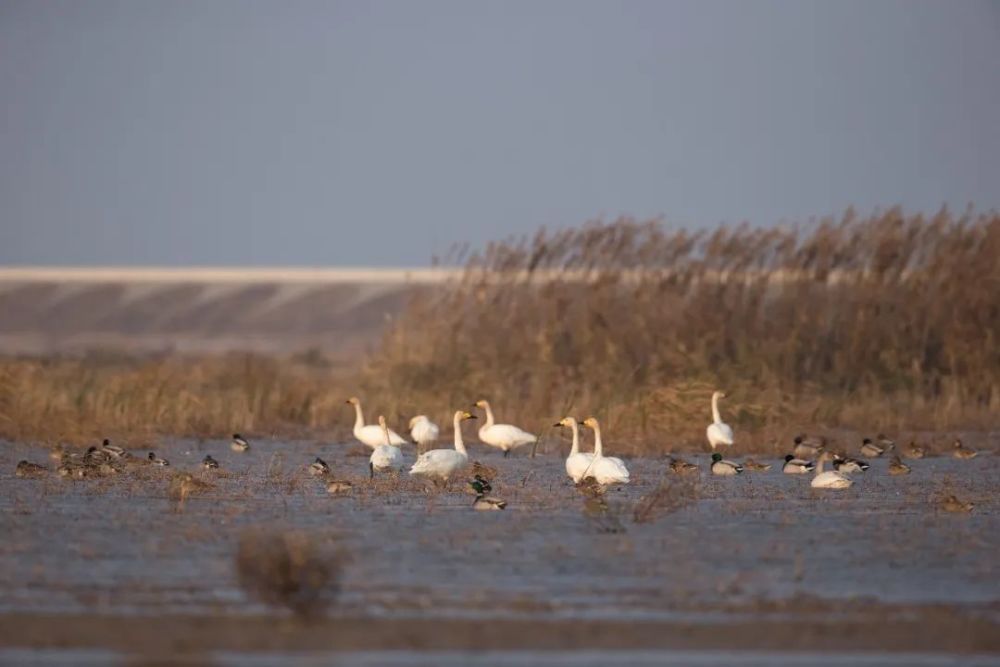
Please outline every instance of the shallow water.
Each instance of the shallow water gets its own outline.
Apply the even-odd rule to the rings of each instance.
[[[463,489],[437,494],[406,478],[367,483],[367,457],[354,455],[354,446],[259,441],[248,454],[232,453],[225,442],[173,441],[156,449],[174,465],[100,480],[18,479],[12,474],[19,458],[50,463],[45,450],[11,442],[0,449],[0,612],[144,614],[183,613],[260,613],[263,608],[245,598],[234,575],[233,556],[240,531],[263,523],[290,526],[324,535],[335,531],[352,558],[344,571],[341,610],[377,616],[435,615],[456,616],[636,617],[708,622],[764,609],[780,614],[773,601],[812,599],[975,605],[1000,601],[996,554],[1000,552],[996,494],[1000,457],[986,453],[968,462],[941,456],[912,462],[911,476],[888,477],[885,460],[878,460],[846,491],[812,491],[808,476],[782,475],[776,460],[773,471],[724,479],[701,473],[698,500],[643,525],[633,522],[631,505],[664,478],[665,462],[651,459],[628,460],[634,483],[609,492],[610,515],[596,518],[583,513],[581,497],[565,477],[562,460],[551,456],[502,458],[493,452],[473,449],[473,457],[500,469],[493,493],[509,502],[506,512],[474,512]],[[216,488],[188,499],[181,511],[166,495],[171,471],[194,470],[207,452],[222,462],[222,474],[203,474]],[[350,477],[359,489],[350,497],[329,497],[324,484],[303,472],[317,454],[331,463],[334,477]],[[939,512],[933,499],[947,491],[977,504],[970,516]],[[687,457],[705,468],[706,455]],[[624,532],[607,532],[608,525],[620,525]]]

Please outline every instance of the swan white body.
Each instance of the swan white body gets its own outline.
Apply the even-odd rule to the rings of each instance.
[[[384,443],[381,428],[378,424],[366,425],[364,422],[364,418],[360,400],[355,397],[353,397],[345,401],[354,406],[356,413],[356,417],[353,432],[354,437],[367,446],[373,449]],[[399,446],[407,443],[402,437],[390,429],[389,431],[390,439],[390,444]]]
[[[440,434],[439,427],[434,423],[425,415],[419,415],[412,418],[409,424],[411,437],[414,443],[421,447],[430,446],[436,444]]]
[[[382,444],[375,447],[370,457],[370,472],[398,471],[404,467],[404,461],[401,449],[397,446],[391,444],[391,437],[384,416],[379,415],[379,427],[382,434]]]
[[[484,400],[476,401],[476,406],[484,409],[486,416],[486,421],[478,430],[479,439],[484,443],[503,451],[505,457],[509,455],[510,451],[519,447],[537,442],[538,437],[515,426],[507,424],[495,424],[494,417],[490,404]]]
[[[734,437],[732,429],[728,424],[722,422],[718,406],[718,399],[726,395],[720,391],[715,391],[712,396],[711,405],[712,409],[713,423],[708,426],[706,430],[706,436],[713,451],[719,446],[732,446],[734,443]]]
[[[842,489],[850,487],[854,482],[844,474],[836,471],[823,471],[823,459],[820,459],[816,469],[816,474],[811,482],[811,487],[815,488],[836,489]]]
[[[600,426],[595,417],[588,417],[583,424],[594,431],[595,449],[589,468],[584,474],[585,477],[593,477],[600,485],[627,484],[630,480],[629,472],[623,462],[618,458],[604,456]]]
[[[574,483],[578,483],[583,480],[591,466],[594,455],[591,453],[584,453],[579,451],[580,447],[579,426],[575,418],[571,417],[566,417],[555,426],[568,426],[572,432],[572,445],[570,453],[567,458],[565,464],[565,468],[568,476],[572,479]]]
[[[454,449],[439,449],[431,450],[419,456],[409,471],[411,475],[424,477],[445,482],[468,465],[469,461],[462,437],[461,428],[461,422],[466,419],[474,419],[475,417],[467,412],[457,411],[454,416]]]

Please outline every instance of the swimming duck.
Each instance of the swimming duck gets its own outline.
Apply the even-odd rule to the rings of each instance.
[[[156,456],[154,452],[150,451],[148,454],[148,459],[151,464],[162,467],[166,467],[170,465],[168,460]]]
[[[837,471],[823,471],[824,463],[824,458],[820,457],[816,467],[816,473],[811,482],[811,488],[838,489],[844,489],[852,486],[853,482],[847,475]]]
[[[309,473],[315,476],[321,476],[329,474],[330,469],[327,463],[317,456],[315,460],[309,467]]]
[[[757,472],[763,472],[768,471],[772,468],[772,464],[766,464],[757,462],[751,458],[745,460],[743,464],[744,468],[748,471]]]
[[[536,436],[510,424],[495,424],[494,417],[489,401],[483,400],[477,400],[474,406],[485,410],[486,420],[478,431],[479,438],[483,443],[503,451],[503,455],[506,459],[512,450],[538,441]]]
[[[76,462],[69,461],[63,463],[57,468],[57,472],[60,477],[66,477],[76,479],[82,479],[89,476],[89,469],[86,465]]]
[[[344,495],[350,493],[353,489],[353,483],[347,480],[333,480],[327,486],[327,492],[332,495]]]
[[[20,460],[16,466],[15,475],[20,478],[32,478],[42,476],[48,472],[48,467],[25,460]]]
[[[235,452],[246,452],[250,450],[250,445],[248,441],[238,433],[234,433],[230,445],[231,450]]]
[[[710,469],[712,474],[722,476],[731,476],[743,473],[743,467],[735,462],[723,459],[720,453],[712,453]]]
[[[697,465],[688,462],[682,459],[674,457],[670,457],[670,462],[669,467],[672,472],[679,474],[693,473],[698,471]]]
[[[911,441],[903,451],[904,456],[913,459],[920,459],[925,458],[926,454],[925,448],[919,445],[915,441]]]
[[[202,462],[202,466],[206,469],[218,469],[219,465],[218,461],[214,459],[211,455],[206,455]]]
[[[111,445],[109,439],[105,438],[102,443],[101,450],[107,453],[110,457],[115,459],[120,458],[126,455],[126,450],[119,446]]]
[[[867,471],[871,465],[868,462],[850,457],[835,456],[832,463],[834,470],[843,473],[854,473]]]
[[[469,490],[477,495],[483,495],[492,491],[492,487],[489,481],[476,474],[473,480],[469,481],[467,484]]]
[[[971,459],[976,457],[978,453],[977,451],[970,448],[965,447],[960,439],[956,438],[953,444],[953,457],[960,459]]]
[[[944,511],[956,513],[966,513],[971,512],[974,508],[974,504],[970,502],[963,502],[954,495],[949,495],[943,498],[942,498],[939,504]]]
[[[880,436],[880,444],[875,443],[869,438],[864,438],[860,449],[860,453],[865,456],[873,458],[881,457],[890,447],[885,446],[881,443],[884,436]]]
[[[899,456],[895,455],[891,460],[888,467],[888,473],[893,476],[910,474],[911,468],[902,462]]]
[[[474,500],[473,505],[473,509],[480,511],[501,510],[505,509],[507,505],[506,501],[495,498],[482,495],[478,495]]]
[[[111,460],[113,455],[101,448],[94,446],[90,446],[85,453],[83,457],[83,463],[86,465],[96,467]]]
[[[782,472],[786,474],[805,474],[811,472],[816,469],[816,464],[813,462],[797,458],[790,454],[785,456]]]
[[[800,434],[793,439],[794,445],[793,452],[794,458],[805,460],[811,460],[817,457],[826,448],[826,440],[821,437],[813,437]]]

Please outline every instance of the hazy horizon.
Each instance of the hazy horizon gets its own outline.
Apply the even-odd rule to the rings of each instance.
[[[772,224],[901,205],[908,212],[1000,208],[1000,4],[988,2],[568,2],[289,2],[14,2],[0,7],[0,264],[84,266],[425,266],[453,243],[483,244],[494,239],[625,215],[663,218],[673,226],[700,227],[726,223]]]

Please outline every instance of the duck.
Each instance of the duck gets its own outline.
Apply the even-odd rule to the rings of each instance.
[[[385,417],[381,414],[378,419],[378,422],[383,435],[383,443],[375,448],[371,454],[369,464],[370,478],[374,478],[375,472],[398,471],[404,467],[404,461],[402,452],[400,448],[391,444],[391,439]]]
[[[978,453],[977,451],[970,448],[965,447],[960,439],[956,438],[953,444],[953,457],[960,459],[971,459],[976,457]]]
[[[670,457],[669,469],[674,473],[683,474],[694,473],[698,471],[698,466],[677,457]]]
[[[89,466],[75,461],[65,461],[57,469],[57,473],[60,477],[64,477],[76,479],[81,479],[90,476]]]
[[[353,405],[356,413],[356,417],[353,432],[354,437],[368,447],[374,449],[384,443],[382,431],[378,424],[365,425],[364,418],[361,404],[358,398],[352,396],[344,402]],[[390,429],[390,444],[398,446],[406,444],[406,441],[394,431]]]
[[[111,444],[109,439],[106,438],[102,440],[101,450],[107,453],[111,458],[116,459],[121,458],[127,454],[126,450],[121,447]]]
[[[470,491],[477,495],[481,495],[492,491],[492,486],[490,482],[479,475],[474,475],[474,479],[467,483],[467,486]]]
[[[716,452],[712,454],[710,468],[713,475],[724,476],[732,476],[742,474],[744,470],[742,465],[732,461],[723,459],[722,455]]]
[[[596,418],[591,416],[584,420],[583,425],[594,431],[594,454],[589,469],[584,476],[593,476],[598,483],[605,486],[612,484],[628,484],[630,480],[630,473],[621,459],[604,456],[600,424]]]
[[[454,435],[454,449],[434,449],[420,455],[409,471],[409,475],[431,479],[435,484],[442,483],[447,484],[451,477],[468,466],[468,455],[462,438],[461,423],[466,420],[477,418],[468,411],[455,411],[453,419]]]
[[[473,461],[472,466],[472,472],[474,477],[483,479],[490,482],[496,479],[498,472],[496,467],[483,464],[478,461]]]
[[[238,433],[234,433],[230,445],[230,449],[235,452],[246,452],[250,450],[250,444],[245,438]]]
[[[868,462],[850,457],[840,456],[834,456],[832,463],[834,470],[844,473],[854,473],[867,471],[871,465]]]
[[[903,463],[898,455],[895,455],[891,460],[888,467],[888,474],[894,476],[910,474],[911,468],[907,465]]]
[[[478,511],[504,510],[507,505],[506,501],[493,497],[478,495],[473,502],[473,508]]]
[[[178,501],[183,504],[189,494],[195,493],[199,493],[207,490],[213,488],[213,485],[203,480],[197,478],[189,472],[180,472],[174,474],[170,481],[170,485],[168,489],[168,496]]]
[[[747,471],[758,472],[764,472],[768,471],[772,468],[771,464],[760,463],[751,458],[752,459],[746,459],[742,465]]]
[[[94,446],[90,446],[84,454],[83,459],[83,463],[88,466],[96,467],[102,464],[110,462],[113,455],[101,448]]]
[[[504,458],[507,458],[512,450],[538,441],[536,436],[510,424],[495,424],[494,417],[489,401],[481,400],[476,401],[475,406],[484,410],[486,415],[486,420],[478,430],[479,440],[488,445],[502,450]]]
[[[327,488],[327,492],[332,495],[345,495],[353,491],[353,483],[347,480],[335,480],[328,483]]]
[[[170,466],[169,462],[165,459],[158,457],[154,452],[150,451],[148,454],[148,461],[153,465],[164,467]]]
[[[413,442],[420,449],[426,448],[435,445],[439,437],[440,430],[438,426],[425,415],[418,415],[410,419],[409,423],[410,435]]]
[[[955,513],[966,513],[971,512],[974,508],[974,504],[971,502],[963,502],[954,495],[948,495],[941,499],[939,503],[940,507],[945,511]]]
[[[816,464],[813,462],[797,458],[790,454],[785,456],[782,472],[786,474],[805,474],[811,472],[816,469]]]
[[[793,454],[795,458],[806,460],[811,460],[816,458],[825,450],[826,444],[826,439],[819,437],[809,437],[804,434],[800,434],[794,438],[793,443],[794,443]]]
[[[17,463],[15,471],[15,476],[21,478],[30,478],[39,477],[47,474],[48,470],[46,466],[27,461],[28,460],[22,460]]]
[[[330,467],[326,462],[319,457],[316,457],[313,463],[310,464],[309,469],[309,473],[314,476],[323,476],[330,473]]]
[[[565,461],[565,469],[567,474],[574,483],[578,483],[585,478],[586,474],[590,468],[594,457],[594,453],[585,453],[580,451],[579,424],[575,418],[567,416],[554,425],[556,427],[567,427],[571,429],[572,435],[572,444],[570,452]]]
[[[717,390],[713,392],[711,400],[711,406],[713,421],[706,429],[706,436],[713,452],[719,446],[732,446],[734,443],[734,437],[732,428],[721,420],[718,404],[718,399],[727,397],[725,393]]]
[[[206,455],[202,462],[203,468],[208,469],[218,469],[219,465],[218,461],[214,459],[211,455]]]
[[[911,441],[903,451],[904,456],[911,459],[921,459],[925,458],[926,454],[925,448],[919,445],[915,441]]]
[[[864,438],[860,449],[860,453],[865,456],[873,458],[877,458],[882,456],[888,448],[880,444],[876,444],[869,438]]]
[[[810,484],[812,488],[835,489],[844,489],[852,486],[853,482],[847,475],[837,471],[824,471],[824,458],[820,458],[816,467],[814,476]]]

